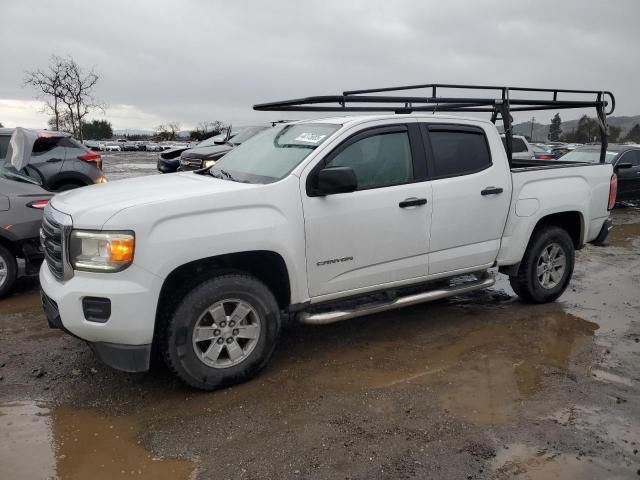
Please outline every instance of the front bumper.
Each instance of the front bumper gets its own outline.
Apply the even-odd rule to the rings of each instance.
[[[72,278],[64,282],[57,281],[51,273],[45,260],[40,270],[40,280],[42,291],[43,307],[51,328],[58,328],[89,343],[92,349],[103,362],[114,368],[130,372],[148,370],[154,328],[157,301],[162,282],[160,278],[134,265],[122,272],[113,274],[95,274],[84,272],[76,272]],[[86,320],[83,308],[83,298],[96,296],[108,298],[111,302],[111,312],[107,321],[101,322]]]

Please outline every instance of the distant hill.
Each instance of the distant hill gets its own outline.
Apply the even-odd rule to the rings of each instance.
[[[609,125],[613,125],[621,128],[621,136],[624,136],[636,123],[640,123],[640,115],[634,116],[612,116],[607,118]],[[544,124],[534,123],[532,137],[534,141],[544,141],[547,139],[549,128],[549,124]],[[524,123],[515,124],[513,127],[514,134],[530,136],[531,134],[531,122],[522,122]],[[578,120],[569,120],[571,121],[562,122],[561,126],[563,133],[574,131],[577,126]]]

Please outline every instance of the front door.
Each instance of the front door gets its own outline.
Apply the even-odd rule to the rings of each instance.
[[[359,187],[355,192],[321,196],[311,196],[303,191],[307,262],[310,295],[314,297],[336,293],[383,286],[392,282],[427,276],[432,196],[430,183],[426,181],[426,167],[422,142],[417,123],[380,126],[363,131],[345,140],[316,166],[309,175],[309,181],[324,166],[349,166],[355,171]]]

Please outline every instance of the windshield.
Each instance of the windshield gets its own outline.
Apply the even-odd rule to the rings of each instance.
[[[242,143],[262,131],[269,127],[263,126],[255,126],[253,127],[249,127],[236,130],[232,130],[229,142],[238,145]],[[215,141],[224,141],[227,132],[219,134],[209,138],[197,144],[198,147],[212,146],[216,145]]]
[[[252,183],[270,183],[281,179],[288,175],[298,164],[341,126],[336,124],[295,124],[269,128],[244,143],[221,158],[209,172],[213,176],[230,180]]]
[[[569,152],[561,157],[561,161],[585,162],[592,163],[599,163],[600,159],[600,149],[587,149],[585,150],[574,150]],[[612,163],[613,161],[619,153],[614,151],[607,151],[605,159],[606,163]]]

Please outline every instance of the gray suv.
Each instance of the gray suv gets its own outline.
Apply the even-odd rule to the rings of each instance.
[[[40,241],[39,234],[44,208],[53,194],[44,190],[31,178],[21,175],[13,167],[0,167],[0,299],[11,291],[18,274],[18,264],[17,259],[23,259],[25,264],[25,274],[35,274],[44,256]]]
[[[42,131],[34,145],[29,164],[21,172],[34,179],[48,190],[58,192],[96,183],[103,183],[107,181],[102,171],[102,160],[100,154],[92,151],[66,133],[49,131]],[[7,150],[13,129],[7,128],[0,128],[0,165],[8,166]]]

